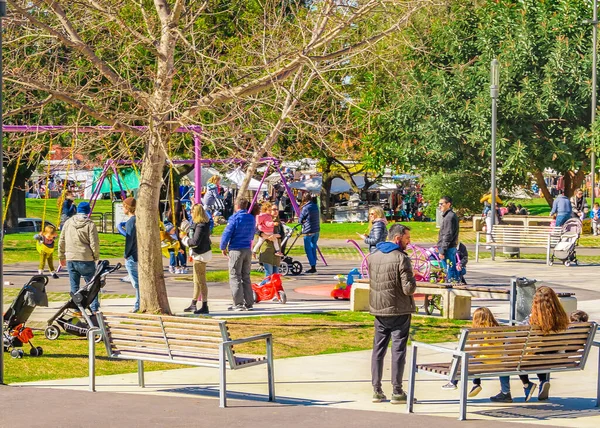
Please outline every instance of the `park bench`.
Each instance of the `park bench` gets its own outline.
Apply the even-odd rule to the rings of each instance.
[[[230,338],[226,321],[202,318],[138,314],[108,313],[97,312],[99,328],[95,328],[88,334],[89,348],[89,390],[95,392],[95,354],[94,339],[100,334],[105,345],[109,359],[138,360],[138,383],[140,387],[145,387],[143,362],[148,361],[218,368],[220,373],[220,385],[219,389],[220,407],[226,407],[226,369],[236,370],[262,364],[267,364],[267,370],[269,401],[275,401],[274,376],[272,344],[272,335],[268,333],[234,340]],[[262,340],[266,341],[266,355],[259,356],[237,355],[233,345]]]
[[[592,345],[599,346],[599,342],[593,342],[597,326],[595,322],[570,324],[566,331],[544,335],[537,328],[530,326],[505,326],[486,328],[474,328],[462,329],[457,348],[453,349],[436,345],[413,342],[407,397],[407,412],[413,413],[416,373],[423,373],[449,381],[455,379],[460,380],[460,420],[466,420],[468,380],[502,376],[575,371],[584,369]],[[443,362],[422,364],[418,363],[418,350],[424,348],[447,354],[452,357]],[[600,377],[597,381],[598,392],[596,406],[600,404]]]
[[[475,261],[479,262],[479,251],[481,246],[498,248],[499,247],[526,248],[542,248],[546,249],[546,263],[550,266],[550,253],[552,248],[557,244],[560,239],[560,227],[507,225],[500,224],[493,226],[491,234],[491,242],[485,242],[486,232],[477,232],[476,238],[475,257]],[[492,261],[494,259],[492,254]]]

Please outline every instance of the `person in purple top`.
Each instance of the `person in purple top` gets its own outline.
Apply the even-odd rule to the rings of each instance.
[[[254,301],[250,277],[250,273],[252,253],[252,242],[255,231],[255,217],[247,211],[249,206],[249,200],[241,198],[235,203],[235,212],[229,219],[221,238],[220,248],[223,255],[228,256],[229,262],[230,287],[232,292],[233,304],[228,310],[243,311],[252,309]]]

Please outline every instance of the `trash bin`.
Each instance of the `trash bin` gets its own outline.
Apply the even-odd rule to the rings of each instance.
[[[536,291],[536,280],[523,277],[518,278],[514,277],[511,279],[510,308],[510,318],[511,324],[519,323],[530,315],[533,301],[533,298]]]

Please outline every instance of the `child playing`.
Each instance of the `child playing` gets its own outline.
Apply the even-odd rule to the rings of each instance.
[[[58,279],[59,277],[54,268],[53,261],[53,256],[55,240],[57,237],[56,228],[51,225],[46,225],[42,233],[34,235],[34,239],[38,242],[37,249],[40,254],[40,261],[38,269],[38,274],[43,274],[46,261],[54,279]]]
[[[599,203],[594,203],[593,208],[590,212],[591,224],[592,224],[593,236],[599,236],[600,234],[600,207]]]
[[[253,253],[255,257],[265,240],[272,240],[276,253],[275,251],[275,256],[283,256],[280,250],[278,239],[280,235],[274,233],[274,228],[279,225],[279,222],[274,220],[271,214],[271,204],[268,202],[264,202],[261,207],[261,212],[256,218],[257,227],[260,232],[258,239],[253,249]]]
[[[165,221],[164,226],[165,231],[161,233],[161,246],[167,249],[169,256],[169,272],[171,273],[182,274],[187,273],[185,255],[181,248],[177,234],[177,230],[171,222]]]
[[[480,307],[473,313],[472,327],[476,328],[497,327],[499,324],[490,310],[486,307]],[[476,397],[482,389],[481,384],[481,379],[475,378],[473,381],[473,386],[468,394],[469,397]],[[452,380],[441,388],[444,389],[457,389],[458,380]],[[493,344],[487,344],[487,346],[491,346]]]

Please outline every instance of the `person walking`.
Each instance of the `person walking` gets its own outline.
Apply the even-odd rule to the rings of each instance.
[[[77,206],[74,202],[74,195],[72,191],[65,191],[65,198],[63,202],[61,207],[60,224],[60,228],[62,228],[67,220],[77,214]]]
[[[459,221],[457,216],[452,209],[452,198],[448,196],[442,196],[439,201],[438,205],[442,213],[442,223],[439,231],[437,247],[438,247],[441,259],[445,261],[447,270],[446,282],[461,282],[460,274],[456,268],[456,256],[459,233]]]
[[[313,197],[310,193],[306,193],[303,198],[301,210],[299,218],[299,222],[302,226],[302,233],[304,236],[304,247],[310,267],[305,273],[316,273],[317,251],[317,243],[319,238],[320,228],[320,216],[316,197]]]
[[[66,265],[69,275],[71,293],[75,294],[79,290],[81,277],[83,276],[86,282],[90,282],[95,273],[96,263],[99,259],[99,239],[97,229],[95,223],[88,217],[91,210],[89,203],[85,202],[81,202],[77,208],[77,214],[66,221],[60,235],[59,242],[59,259],[62,266]],[[98,296],[96,297],[90,306],[91,312],[97,312],[100,306]]]
[[[125,266],[129,276],[131,284],[135,290],[135,302],[132,312],[137,313],[140,308],[139,275],[138,277],[138,255],[136,229],[136,219],[135,215],[136,205],[136,199],[129,197],[123,201],[123,206],[124,214],[129,217],[125,225],[125,251],[124,249]]]
[[[391,381],[393,388],[391,399],[392,404],[406,403],[406,394],[402,388],[402,380],[406,357],[406,348],[410,329],[411,315],[416,309],[413,295],[416,288],[416,282],[413,272],[410,259],[404,251],[410,242],[410,228],[397,223],[390,227],[388,237],[389,241],[377,244],[376,249],[367,259],[370,282],[370,292],[369,296],[370,314],[375,316],[374,328],[375,332],[373,346],[371,366],[373,393],[372,402],[380,402],[386,399],[382,389],[382,378],[384,361],[390,339],[392,343],[392,356]]]
[[[276,254],[276,248],[272,240],[266,240],[264,245],[261,248],[258,260],[263,265],[265,272],[265,278],[275,273],[279,273],[279,266],[282,258]],[[282,236],[283,234],[280,220],[279,219],[279,208],[274,204],[272,204],[270,210],[273,220],[275,224],[274,233]],[[278,238],[271,238],[274,240],[278,240]],[[259,231],[259,234],[264,233]]]
[[[195,204],[191,209],[192,223],[188,234],[182,231],[180,237],[184,245],[190,248],[190,252],[193,262],[193,277],[194,287],[192,301],[190,306],[184,309],[184,312],[192,312],[195,314],[209,314],[209,309],[207,301],[208,295],[208,290],[206,278],[206,265],[212,258],[210,234],[210,219],[204,208],[201,204]],[[197,308],[197,303],[199,299],[202,304],[200,309]]]
[[[232,294],[233,304],[228,310],[241,311],[251,310],[254,302],[250,277],[251,260],[252,256],[251,247],[255,231],[255,217],[247,211],[250,205],[248,199],[242,198],[235,203],[235,212],[229,219],[221,238],[220,249],[223,255],[228,256],[229,262],[230,287]]]
[[[570,201],[564,194],[564,190],[559,190],[559,194],[553,202],[552,208],[549,216],[556,216],[555,226],[559,227],[563,225],[572,215],[572,205]]]

